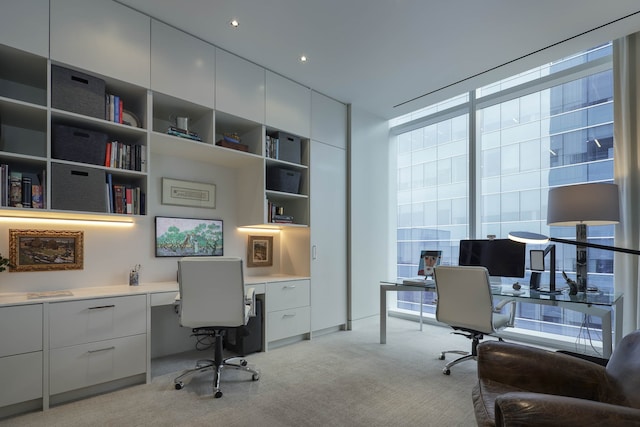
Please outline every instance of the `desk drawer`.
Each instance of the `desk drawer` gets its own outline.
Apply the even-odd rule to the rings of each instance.
[[[273,282],[267,284],[266,292],[267,304],[267,311],[272,312],[306,306],[310,306],[310,293],[309,280],[296,280],[294,281]]]
[[[310,306],[291,309],[267,313],[267,326],[268,330],[267,335],[269,341],[275,341],[281,339],[303,334],[310,332]]]
[[[98,342],[54,349],[50,353],[50,394],[52,395],[139,374],[146,372],[146,334],[142,334]]]
[[[119,337],[146,333],[146,295],[141,295],[128,296],[63,302],[50,304],[50,348],[56,348],[111,339]]]
[[[34,304],[32,305],[8,306],[0,308],[0,357],[17,354],[42,350],[43,336],[43,309],[42,304]]]
[[[42,365],[43,352],[36,352],[0,358],[0,378],[2,378],[2,388],[0,392],[0,407],[40,398],[43,396],[43,377]]]
[[[151,307],[155,306],[172,305],[176,302],[175,299],[179,293],[175,291],[168,292],[160,292],[151,294]]]

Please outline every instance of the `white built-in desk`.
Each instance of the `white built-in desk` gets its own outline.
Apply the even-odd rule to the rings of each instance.
[[[0,418],[34,409],[46,409],[53,405],[133,384],[151,381],[151,349],[152,307],[173,306],[179,289],[177,282],[156,282],[136,286],[120,285],[80,288],[50,292],[24,292],[0,293],[0,377],[4,379],[0,394]],[[253,287],[259,297],[264,301],[263,348],[310,337],[310,281],[308,277],[277,275],[245,278],[245,288]],[[173,310],[169,310],[177,323],[178,319]]]

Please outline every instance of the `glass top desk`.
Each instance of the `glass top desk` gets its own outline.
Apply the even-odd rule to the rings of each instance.
[[[556,306],[583,313],[601,318],[602,324],[602,331],[603,357],[609,358],[613,350],[614,336],[616,345],[622,337],[623,301],[623,294],[619,292],[613,294],[597,293],[580,293],[576,295],[569,295],[566,291],[558,295],[551,295],[530,290],[525,284],[520,291],[515,291],[509,283],[501,285],[491,285],[493,297],[498,299],[509,298],[521,302],[544,305]],[[380,282],[380,344],[386,343],[386,332],[387,304],[386,295],[389,290],[395,292],[402,291],[435,291],[435,283],[432,279],[422,283],[405,283],[400,279]],[[612,328],[612,314],[615,310],[615,328]],[[420,309],[420,328],[422,328],[422,303]]]

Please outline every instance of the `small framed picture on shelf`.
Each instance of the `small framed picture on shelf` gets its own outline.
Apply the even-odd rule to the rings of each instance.
[[[83,231],[25,230],[16,230],[10,229],[10,271],[15,272],[34,271],[79,270],[83,269]]]
[[[247,267],[267,267],[273,265],[273,236],[248,236],[247,265]]]

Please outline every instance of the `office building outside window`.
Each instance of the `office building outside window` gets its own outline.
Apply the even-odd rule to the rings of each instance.
[[[420,249],[442,250],[442,264],[456,265],[460,239],[485,238],[490,235],[505,239],[510,231],[527,231],[571,239],[575,238],[575,227],[550,227],[546,225],[547,194],[549,188],[576,183],[613,181],[613,98],[612,45],[607,44],[484,87],[441,104],[392,121],[391,126],[397,147],[397,277],[416,276]],[[561,335],[573,338],[587,330],[601,330],[599,319],[556,307],[519,303],[516,328]],[[605,291],[613,290],[613,252],[589,249],[588,281]],[[435,313],[434,295],[429,293],[400,292],[397,298],[397,311],[418,312],[422,303],[425,313]],[[563,285],[562,271],[575,278],[576,250],[572,245],[557,245],[557,284]],[[588,227],[588,241],[609,245],[613,244],[613,226]],[[527,270],[526,277],[518,280],[527,285],[531,273]],[[544,249],[533,245],[526,249]]]

